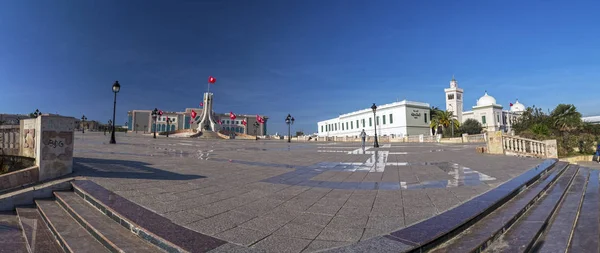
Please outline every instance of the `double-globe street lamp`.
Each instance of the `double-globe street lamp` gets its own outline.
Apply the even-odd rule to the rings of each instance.
[[[82,133],[82,134],[85,133],[85,122],[87,119],[87,118],[84,114],[81,119]]]
[[[158,114],[158,109],[156,108],[152,111],[151,115],[153,120],[153,134],[154,132],[153,138],[156,138],[156,122]]]
[[[257,133],[258,127],[261,125],[257,122],[254,122],[253,125],[254,126],[254,130],[255,140],[258,140]]]
[[[372,110],[374,115],[374,146],[375,148],[379,148],[378,140],[377,135],[377,124],[378,122],[376,116],[376,111],[377,107],[374,102],[373,105],[371,107]]]
[[[115,81],[115,82],[112,87],[112,90],[114,94],[113,114],[112,125],[112,129],[111,138],[109,143],[112,144],[116,144],[115,135],[115,123],[116,105],[116,98],[117,94],[120,90],[120,85],[118,81]]]
[[[291,142],[291,126],[294,122],[295,121],[294,117],[293,117],[289,114],[288,114],[285,120],[285,121],[288,126],[288,143]]]
[[[33,113],[32,114],[33,116],[37,118],[37,117],[42,115],[42,113],[38,110],[40,109],[35,109],[37,110]]]

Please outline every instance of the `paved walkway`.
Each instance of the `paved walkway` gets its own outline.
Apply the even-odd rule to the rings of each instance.
[[[108,145],[108,137],[99,133],[76,133],[75,154],[75,172],[130,200],[158,213],[187,228],[237,244],[271,252],[309,252],[346,245],[387,233],[439,214],[514,177],[542,161],[538,159],[486,155],[474,152],[477,145],[444,145],[429,143],[403,143],[383,144],[379,149],[369,148],[361,149],[359,143],[287,143],[282,141],[204,140],[184,138],[166,138],[161,136],[157,139],[135,134],[117,134],[117,145]]]

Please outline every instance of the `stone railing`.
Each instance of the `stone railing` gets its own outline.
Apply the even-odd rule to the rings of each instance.
[[[0,125],[0,148],[5,155],[19,155],[19,147],[20,125]]]
[[[556,140],[549,140],[541,141],[508,135],[504,135],[499,131],[490,134],[487,146],[488,153],[495,154],[500,154],[518,156],[523,156],[545,158],[558,158],[557,148],[557,144]]]
[[[481,134],[477,134],[471,135],[467,134],[463,134],[463,142],[466,143],[483,143],[487,141],[487,137],[485,133]]]

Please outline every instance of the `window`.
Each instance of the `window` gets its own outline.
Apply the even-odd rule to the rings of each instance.
[[[373,126],[372,125],[372,118],[369,117],[369,127]]]
[[[364,129],[365,125],[365,119],[362,119],[362,126]]]
[[[337,131],[337,124],[338,126],[337,122],[334,126],[334,130]]]
[[[379,125],[379,116],[377,116],[376,119],[376,125]]]
[[[359,127],[359,120],[356,120],[356,126],[358,130]]]
[[[385,116],[387,115],[384,115],[382,116],[383,124],[386,124],[386,117]]]
[[[350,124],[351,129],[353,129],[353,121],[351,121]]]
[[[486,116],[482,116],[482,124],[485,125],[486,123]]]
[[[348,127],[348,122],[346,122],[346,130],[347,130],[351,129]]]
[[[322,124],[321,128],[321,132],[324,132],[324,128]]]
[[[497,114],[497,122],[500,123],[500,116],[501,115]]]
[[[325,128],[326,131],[328,131],[328,127],[330,126],[326,125]]]
[[[344,123],[341,123],[341,129],[344,130],[345,130],[344,125]]]
[[[462,95],[459,93],[457,95],[457,100],[461,100]]]
[[[389,118],[390,124],[393,124],[393,119],[392,114],[389,114]]]
[[[427,123],[427,113],[424,113],[424,122]]]
[[[454,98],[454,94],[448,94],[447,98],[448,96],[448,100],[453,100]]]

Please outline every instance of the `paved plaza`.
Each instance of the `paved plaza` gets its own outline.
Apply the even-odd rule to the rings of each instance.
[[[117,134],[117,145],[108,144],[109,136],[101,133],[76,133],[74,168],[77,175],[84,176],[110,190],[189,229],[258,251],[277,252],[311,252],[347,245],[389,233],[441,213],[514,177],[542,162],[540,159],[499,156],[475,153],[475,148],[482,144],[382,143],[380,148],[361,148],[359,143],[288,143],[283,141],[205,140],[186,138],[167,138],[160,136],[156,139],[140,134]]]

